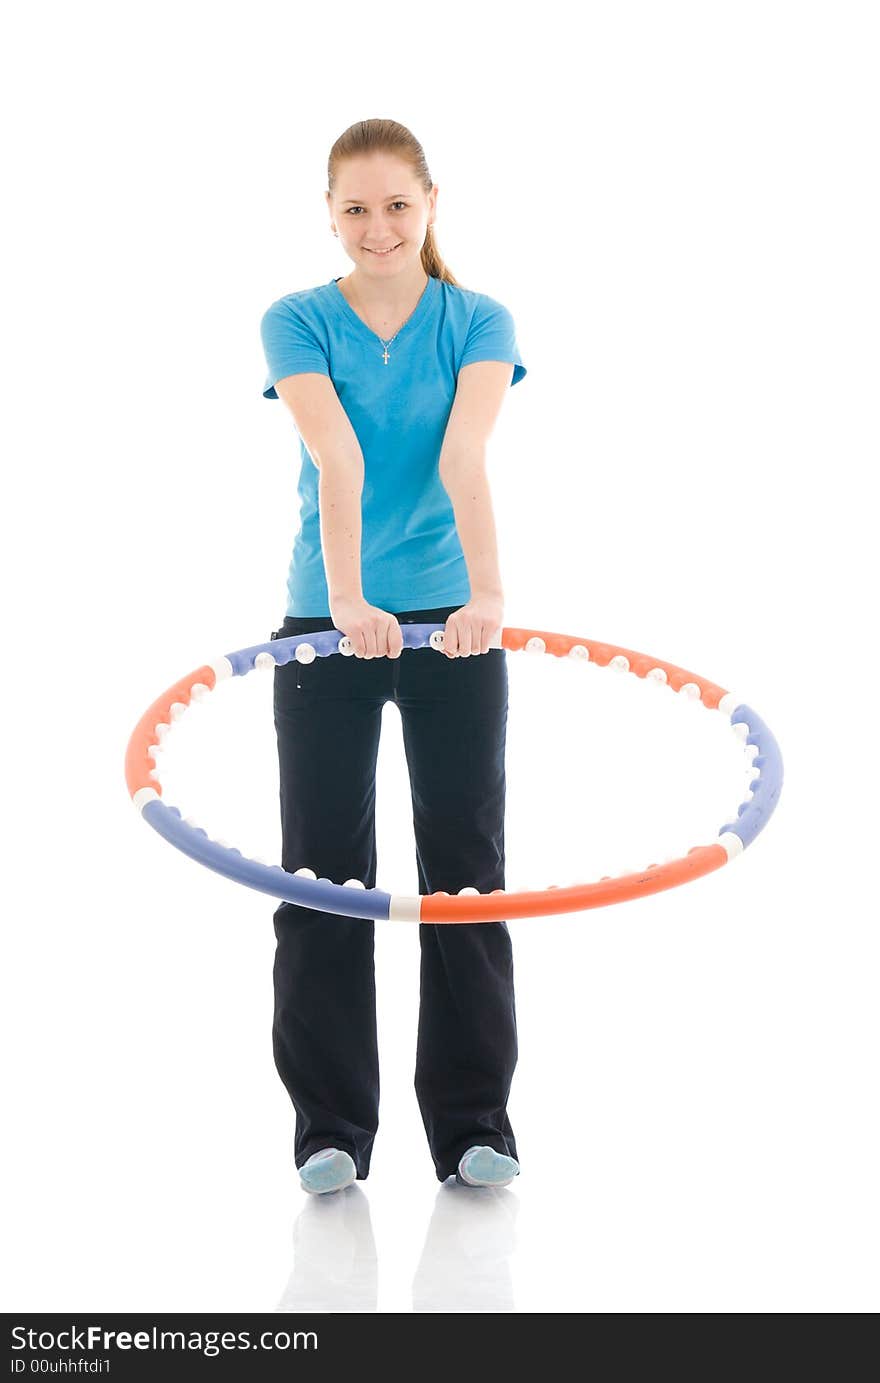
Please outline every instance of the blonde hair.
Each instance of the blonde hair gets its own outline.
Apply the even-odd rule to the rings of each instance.
[[[352,157],[373,153],[387,153],[402,159],[410,165],[417,181],[427,195],[431,191],[433,184],[422,146],[409,129],[396,121],[383,119],[372,119],[353,123],[333,144],[328,161],[328,190],[332,196],[336,175],[341,163]],[[421,252],[422,265],[428,275],[453,285],[460,286],[439,253],[433,225],[429,225]]]

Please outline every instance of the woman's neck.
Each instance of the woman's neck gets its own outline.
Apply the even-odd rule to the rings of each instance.
[[[347,276],[338,280],[338,286],[354,310],[372,326],[387,329],[400,325],[414,310],[427,286],[428,276],[420,264],[412,274],[396,276],[393,280],[371,279],[354,271]]]

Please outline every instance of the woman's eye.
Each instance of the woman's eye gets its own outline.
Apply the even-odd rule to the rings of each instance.
[[[350,214],[355,211],[360,211],[365,208],[358,206],[353,206],[348,209],[347,214]],[[408,207],[406,203],[402,201],[398,201],[391,204],[394,206],[399,206],[404,208]]]

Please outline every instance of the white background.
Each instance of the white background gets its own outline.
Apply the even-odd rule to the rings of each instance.
[[[4,1051],[7,1061],[5,1310],[267,1310],[622,1312],[862,1312],[877,1309],[876,565],[878,270],[876,12],[857,3],[550,4],[518,15],[505,3],[408,9],[176,3],[44,5],[8,19],[5,49],[4,453]],[[510,1191],[458,1195],[436,1182],[412,1087],[418,995],[418,935],[411,924],[376,925],[383,1105],[370,1178],[342,1197],[303,1197],[292,1162],[293,1113],[271,1059],[272,900],[201,868],[162,841],[131,808],[122,774],[127,737],[151,700],[202,661],[265,640],[281,621],[296,517],[297,435],[282,403],[264,400],[259,318],[274,298],[350,270],[324,208],[328,149],[349,123],[378,115],[403,121],[423,143],[438,192],[437,242],[458,281],[510,307],[529,374],[509,395],[489,453],[509,623],[605,639],[677,663],[733,690],[765,719],[782,747],[786,781],[774,819],[741,859],[693,884],[621,906],[512,923],[521,1052],[510,1104],[523,1172]],[[508,888],[580,881],[713,840],[744,795],[744,757],[725,719],[634,678],[509,654]],[[275,858],[281,849],[270,675],[256,673],[224,688],[179,725],[166,798],[244,850]],[[379,886],[418,891],[399,715],[386,707],[378,786]]]

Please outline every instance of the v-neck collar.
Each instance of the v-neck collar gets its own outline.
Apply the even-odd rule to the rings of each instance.
[[[359,315],[353,308],[339,287],[339,279],[334,277],[329,283],[332,299],[344,315],[374,340],[384,341]],[[413,329],[426,312],[434,294],[438,280],[430,274],[424,289],[413,312],[397,333],[398,338],[402,332]]]

